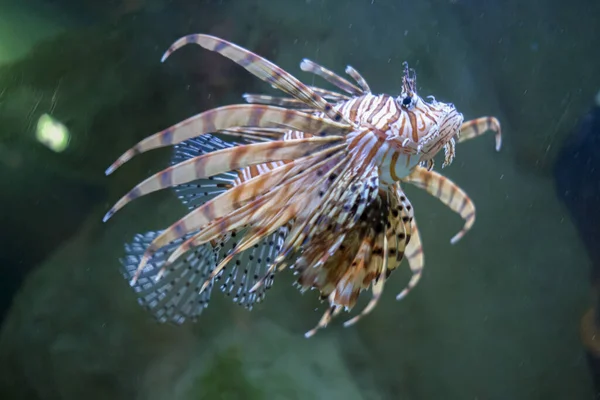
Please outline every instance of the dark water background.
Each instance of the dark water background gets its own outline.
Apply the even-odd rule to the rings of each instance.
[[[595,390],[580,331],[580,318],[594,303],[599,254],[600,198],[600,117],[594,98],[600,89],[600,2],[591,0],[546,1],[264,0],[105,0],[0,0],[0,310],[3,319],[0,340],[0,398],[14,399],[362,398],[372,399],[591,399]],[[375,92],[399,93],[403,60],[417,69],[421,94],[454,103],[467,119],[493,114],[501,121],[504,135],[503,151],[494,153],[491,134],[458,147],[456,163],[442,172],[465,190],[476,203],[478,219],[472,231],[455,247],[447,243],[462,222],[435,200],[416,190],[409,192],[418,217],[426,255],[426,271],[418,289],[400,304],[393,299],[409,276],[405,270],[390,282],[377,309],[356,327],[345,330],[338,321],[309,341],[301,335],[316,323],[323,308],[312,291],[302,297],[283,276],[263,305],[249,314],[217,298],[198,324],[178,328],[155,325],[138,305],[117,270],[123,244],[133,233],[162,228],[184,212],[171,193],[159,193],[131,206],[105,225],[100,217],[125,191],[168,163],[169,150],[146,153],[107,179],[102,172],[121,152],[149,134],[214,106],[240,102],[242,93],[267,91],[267,86],[225,58],[191,46],[161,65],[160,56],[176,38],[191,33],[210,33],[232,41],[265,56],[307,83],[323,83],[297,67],[305,56],[341,73],[348,63],[361,71]],[[54,153],[35,140],[35,124],[47,112],[67,126],[72,136],[66,152]]]

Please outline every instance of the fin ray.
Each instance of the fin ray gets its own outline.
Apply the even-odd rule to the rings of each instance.
[[[334,143],[339,139],[336,137],[313,137],[284,141],[275,141],[236,146],[218,150],[192,158],[171,166],[151,176],[137,185],[126,194],[108,211],[107,216],[111,216],[130,202],[140,197],[165,188],[184,184],[195,180],[212,177],[224,172],[240,169],[252,165],[275,161],[296,159],[306,155],[322,146]]]
[[[290,74],[276,65],[254,53],[246,49],[225,40],[210,35],[202,34],[193,34],[178,39],[164,54],[161,60],[163,63],[168,56],[181,47],[187,44],[194,43],[199,45],[204,48],[218,53],[232,60],[259,78],[290,95],[323,112],[334,121],[340,122],[345,120],[341,113],[333,109],[332,105],[323,98]]]
[[[245,126],[262,127],[277,127],[280,123],[298,130],[323,136],[330,134],[343,134],[351,128],[349,125],[332,122],[320,117],[294,110],[271,106],[248,104],[239,104],[220,107],[206,111],[183,121],[144,139],[121,155],[106,171],[107,176],[138,154],[154,149],[176,144],[195,137],[229,128]]]

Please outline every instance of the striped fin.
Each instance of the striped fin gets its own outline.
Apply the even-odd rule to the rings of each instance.
[[[166,265],[173,263],[178,258],[193,248],[202,245],[218,238],[227,232],[235,231],[249,225],[255,213],[257,208],[261,207],[266,203],[271,201],[273,196],[267,197],[261,196],[226,215],[208,224],[198,232],[180,245],[170,256],[166,261]]]
[[[404,180],[426,191],[430,194],[439,199],[443,203],[462,217],[465,221],[464,227],[451,239],[451,243],[454,244],[463,237],[466,233],[473,225],[475,221],[475,207],[473,202],[464,191],[449,179],[434,171],[428,171],[424,168],[420,167],[416,167]]]
[[[228,136],[240,138],[246,141],[255,142],[253,143],[260,142],[276,140],[280,140],[288,130],[280,128],[263,128],[241,127],[236,127],[222,130],[218,132]]]
[[[410,201],[401,188],[399,183],[396,183],[394,193],[396,197],[396,201],[399,205],[400,216],[400,220],[403,226],[403,231],[405,235],[405,246],[411,241],[412,237],[412,230],[414,215],[414,210]],[[398,252],[397,257],[397,261],[401,261],[404,255],[404,252]]]
[[[221,175],[221,176],[198,180],[191,183],[178,186],[174,189],[181,202],[190,210],[192,210],[204,204],[213,198],[223,193],[234,185],[236,174],[228,177]]]
[[[372,287],[373,297],[366,307],[358,315],[346,322],[343,326],[350,326],[372,311],[379,301],[388,273],[387,269],[390,261],[388,243],[387,216],[388,204],[381,196],[373,200],[360,218],[359,223],[347,232],[340,247],[321,268],[311,267],[310,254],[304,254],[300,257],[298,271],[301,275],[298,282],[303,288],[316,287],[321,293],[322,299],[327,299],[331,310],[350,309],[354,306],[361,290]],[[334,314],[324,317],[327,321],[321,321],[308,335],[312,336],[319,329],[324,328],[329,319],[334,318]],[[312,251],[313,246],[317,246],[325,240],[319,240],[306,250]],[[321,252],[320,248],[315,253]]]
[[[218,275],[234,257],[240,254],[254,246],[258,246],[261,241],[266,237],[285,225],[290,221],[290,213],[285,212],[285,208],[272,217],[267,219],[264,224],[252,228],[246,236],[233,251],[222,260],[211,273],[207,279],[207,280],[200,289],[201,292],[210,286],[212,279]],[[271,209],[273,205],[266,205]]]
[[[150,150],[176,144],[201,135],[230,128],[243,126],[264,127],[277,127],[283,125],[298,130],[323,136],[334,134],[343,134],[349,129],[348,125],[332,122],[322,118],[294,110],[271,106],[247,104],[240,104],[221,107],[209,110],[181,122],[144,139],[120,156],[106,171],[107,176],[136,155]]]
[[[374,199],[377,194],[379,185],[377,169],[372,166],[362,166],[356,169],[351,156],[341,162],[346,163],[340,171],[332,170],[335,174],[329,183],[326,196],[318,214],[313,215],[310,220],[306,218],[306,225],[311,227],[307,230],[299,224],[295,224],[299,234],[295,240],[297,245],[326,230],[333,230],[337,235],[340,230],[349,229],[358,221],[365,209]],[[332,248],[327,253],[332,254],[336,249]],[[327,210],[326,215],[322,210]],[[350,214],[352,218],[348,221]]]
[[[218,150],[192,158],[169,167],[153,175],[137,185],[117,202],[106,215],[104,222],[111,216],[131,201],[145,195],[165,188],[183,184],[196,180],[210,177],[225,172],[240,169],[251,165],[282,160],[289,160],[303,157],[323,146],[338,141],[337,137],[313,137],[286,141],[276,141],[237,146]],[[221,184],[220,188],[226,188],[226,184]]]
[[[351,66],[349,64],[344,71],[353,78],[358,84],[361,88],[364,94],[371,93],[371,89],[366,81],[358,71]]]
[[[324,98],[328,100],[331,100],[337,103],[337,102],[346,101],[351,99],[351,97],[340,93],[325,89],[313,86],[309,86],[310,89]]]
[[[253,283],[245,288],[247,294],[253,294],[263,292],[268,289],[269,281],[272,286],[275,271],[279,265],[281,269],[281,260],[279,257],[290,229],[291,222],[298,211],[299,204],[296,204],[296,208],[291,211],[289,205],[285,216],[279,218],[284,224],[287,220],[286,226],[278,227],[282,224],[277,225],[278,231],[271,233],[271,238],[268,242],[270,247],[269,255],[266,259],[264,271],[261,275],[255,274]],[[277,233],[276,239],[278,244],[273,252],[274,236]],[[246,253],[239,253],[235,255],[241,258],[245,257]],[[249,260],[253,261],[253,256],[249,255]],[[272,230],[267,230],[263,229],[263,235],[266,231],[271,232]],[[267,244],[266,239],[263,239],[263,245]],[[257,263],[261,264],[261,258],[259,258]],[[259,247],[259,245],[255,245],[255,249]],[[192,242],[190,246],[195,245]],[[268,220],[269,223],[273,223]]]
[[[309,338],[315,335],[319,329],[323,329],[327,327],[328,323],[344,309],[340,306],[330,306],[325,312],[318,323],[314,328],[310,330],[305,333],[305,338]]]
[[[255,213],[255,209],[261,207],[273,197],[262,196],[227,215],[214,221],[213,221],[190,237],[187,234],[188,238],[175,249],[166,260],[156,278],[161,278],[166,269],[178,259],[193,248],[201,246],[224,237],[224,234],[230,236],[250,223]],[[225,266],[222,262],[219,266],[219,273]],[[203,285],[200,289],[200,291],[204,290],[207,285]],[[210,276],[206,279],[212,280],[214,276]],[[227,257],[231,258],[228,253]],[[237,246],[234,251],[237,251]]]
[[[306,239],[309,234],[315,234],[319,225],[325,225],[327,221],[333,219],[329,212],[325,213],[329,208],[332,201],[339,200],[343,192],[343,187],[340,183],[344,176],[351,166],[350,157],[344,156],[342,158],[330,160],[335,163],[325,172],[321,178],[320,183],[323,183],[322,179],[328,179],[326,186],[322,188],[322,195],[319,199],[315,199],[319,204],[319,208],[311,207],[307,207],[306,210],[310,210],[310,214],[305,212],[303,216],[297,217],[290,233],[287,238],[283,249],[274,263],[279,264],[286,257],[299,248]],[[312,186],[317,186],[316,181]],[[337,169],[344,168],[340,171]]]
[[[165,278],[157,281],[155,278],[163,263],[170,253],[180,242],[175,241],[157,252],[141,273],[133,288],[138,298],[138,302],[147,309],[160,322],[171,322],[179,325],[189,318],[195,320],[209,304],[212,286],[199,294],[198,290],[215,267],[217,261],[210,246],[203,246],[196,249],[186,257],[179,260],[167,270]],[[129,280],[135,274],[142,255],[151,242],[161,233],[151,231],[146,233],[135,235],[132,242],[125,244],[126,257],[120,261],[124,268],[124,277]]]
[[[200,155],[237,146],[243,144],[238,142],[225,141],[211,134],[205,134],[182,142],[174,146],[175,151],[174,151],[170,164],[174,165]]]
[[[363,175],[353,182],[347,185],[336,183],[336,187],[342,190],[331,192],[330,198],[334,204],[325,204],[323,208],[327,207],[329,212],[311,223],[311,228],[307,233],[303,232],[298,240],[309,243],[320,242],[330,243],[329,247],[324,251],[322,256],[316,263],[312,262],[312,267],[316,268],[328,262],[330,257],[344,244],[346,234],[352,231],[356,224],[362,218],[367,218],[370,224],[374,225],[378,222],[377,217],[364,216],[365,211],[377,198],[379,183],[377,179],[377,170],[367,168]],[[327,264],[323,268],[328,269]]]
[[[340,278],[335,283],[335,289],[330,295],[329,299],[332,304],[341,305],[348,309],[352,309],[357,300],[361,290],[368,287],[375,280],[380,277],[385,258],[386,268],[387,270],[387,256],[384,258],[383,245],[384,240],[387,253],[386,221],[387,217],[384,208],[380,206],[375,208],[372,216],[366,220],[368,224],[365,234],[363,234],[355,256],[352,262],[345,270]]]
[[[390,225],[388,232],[389,257],[393,258],[388,265],[388,274],[391,274],[401,263],[405,255],[405,251],[407,244],[412,240],[412,221],[414,213],[410,202],[404,193],[399,183],[400,182],[396,182],[388,193],[388,219],[387,221]]]
[[[242,224],[250,226],[250,237],[246,237],[243,242],[238,245],[232,253],[222,260],[213,272],[213,275],[219,273],[234,256],[262,240],[265,236],[270,234],[307,210],[311,210],[318,206],[318,202],[310,202],[311,198],[319,198],[316,188],[320,187],[320,181],[315,182],[313,186],[307,182],[314,182],[315,175],[319,176],[319,170],[313,166],[313,170],[305,172],[302,178],[292,180],[265,195],[260,197],[233,213],[202,230],[197,235],[180,246],[180,249],[176,250],[167,261],[167,265],[190,248],[204,243],[208,241],[213,240],[214,236],[235,228]],[[321,173],[321,182],[326,178]],[[239,215],[239,216],[233,223],[232,218]],[[272,273],[271,267],[267,273]]]
[[[348,327],[358,322],[362,318],[371,312],[376,306],[382,294],[387,274],[388,257],[384,256],[382,259],[382,265],[380,269],[380,273],[377,279],[373,284],[372,289],[372,298],[364,309],[357,315],[344,323],[344,327]],[[382,252],[385,256],[388,252],[388,237],[384,234],[381,235],[382,241]]]
[[[181,202],[190,209],[196,208],[212,198],[213,197],[222,193],[228,188],[233,186],[238,174],[234,173],[223,173],[206,179],[200,179],[188,184],[176,186],[174,190]],[[175,165],[201,155],[215,151],[230,148],[240,144],[233,142],[226,142],[211,134],[207,134],[196,138],[190,139],[174,146],[174,152],[170,164]]]
[[[163,62],[175,51],[185,45],[192,43],[197,44],[208,50],[214,51],[232,60],[259,78],[290,95],[323,112],[334,121],[339,122],[345,121],[343,115],[334,109],[327,101],[287,72],[269,61],[239,46],[219,38],[213,36],[202,34],[193,34],[181,38],[172,44],[162,57],[161,61]]]
[[[374,229],[369,229],[366,235],[363,236],[357,252],[352,263],[344,272],[341,278],[335,284],[335,288],[329,298],[332,305],[342,305],[349,310],[355,305],[362,287],[363,283],[367,276],[367,267],[370,263],[377,233]]]
[[[208,225],[193,238],[183,244],[181,249],[176,251],[178,255],[183,253],[194,247],[211,240],[218,234],[231,229],[236,229],[241,226],[247,224],[256,224],[260,222],[263,215],[261,211],[272,212],[278,205],[282,207],[289,198],[295,195],[299,198],[303,191],[311,190],[320,183],[311,181],[312,185],[306,185],[307,178],[312,177],[314,173],[319,174],[321,170],[327,170],[327,163],[337,162],[335,157],[330,159],[325,156],[324,159],[311,165],[311,167],[298,174],[300,166],[294,169],[290,169],[291,164],[286,165],[291,172],[287,175],[296,175],[277,188],[250,202],[222,217],[213,224]],[[266,175],[274,174],[274,169],[235,187],[234,190]],[[305,205],[304,210],[309,210],[314,209],[314,205]],[[313,158],[316,162],[322,154],[317,153]],[[270,207],[265,206],[265,201],[270,206]],[[298,213],[298,207],[294,210]]]
[[[324,165],[320,166],[316,177],[306,186],[305,190],[298,193],[297,197],[303,196],[306,200],[302,203],[297,203],[296,207],[301,206],[294,215],[294,222],[287,236],[283,247],[271,267],[270,272],[279,267],[281,269],[286,266],[284,260],[300,249],[305,241],[308,241],[307,236],[316,234],[312,231],[317,231],[319,226],[333,219],[330,209],[332,201],[343,201],[336,194],[340,194],[339,176],[351,166],[345,154],[339,154],[325,161]],[[256,290],[267,276],[266,274],[250,291]],[[319,244],[327,244],[327,240],[322,240]],[[343,240],[343,235],[338,235],[339,241]],[[335,249],[331,248],[329,253],[335,253]],[[315,250],[309,244],[308,249]],[[342,173],[337,170],[343,167]],[[330,190],[334,188],[339,190]]]
[[[285,226],[267,236],[257,245],[253,246],[250,250],[234,256],[230,263],[231,268],[228,267],[229,272],[220,286],[221,291],[228,296],[232,296],[233,301],[250,310],[255,303],[259,303],[264,299],[266,292],[274,283],[274,273],[267,273],[273,261],[281,249],[289,228]],[[221,252],[220,259],[232,253],[237,246],[237,243],[234,237],[225,244],[220,251]],[[259,280],[264,274],[268,274],[259,290],[252,292],[250,290]]]
[[[294,98],[280,97],[267,95],[255,94],[244,94],[243,97],[246,102],[253,104],[261,104],[272,105],[289,108],[305,108],[308,106],[302,101]]]
[[[254,304],[259,303],[264,299],[266,292],[274,284],[274,273],[269,274],[265,279],[264,284],[259,290],[251,293],[249,289],[268,271],[270,265],[280,251],[288,231],[288,227],[282,227],[261,241],[259,245],[246,252],[234,256],[219,285],[220,290],[235,303],[249,310],[253,308]],[[237,173],[219,175],[209,179],[196,181],[192,184],[176,186],[175,190],[184,204],[193,209],[203,204],[208,195],[215,192],[210,192],[217,184],[226,183],[233,187]],[[175,151],[172,161],[173,165],[210,152],[239,145],[238,143],[226,142],[212,135],[208,134],[184,142],[175,146]],[[233,230],[215,243],[214,248],[217,264],[225,257],[233,252],[238,243],[235,237],[244,237],[244,231]],[[265,135],[275,140],[282,139],[288,130],[269,128],[232,128],[232,132],[242,131],[245,140],[251,134],[256,137]],[[220,133],[232,135],[228,130]],[[264,141],[265,137],[260,137],[258,141]]]
[[[161,247],[172,241],[181,237],[233,212],[244,205],[249,201],[266,192],[291,176],[294,177],[285,182],[288,184],[300,179],[307,174],[297,174],[300,170],[321,158],[327,159],[328,155],[341,150],[346,145],[340,145],[325,150],[303,159],[294,161],[259,175],[229,190],[194,210],[172,225],[159,236],[148,249],[140,264],[140,271],[151,255]],[[304,171],[306,173],[317,168],[321,164],[317,163]]]
[[[495,132],[496,151],[500,151],[502,142],[501,126],[498,120],[494,117],[486,116],[488,117],[482,117],[464,122],[461,126],[458,141],[460,143],[479,136],[490,130]]]
[[[330,83],[337,87],[354,96],[360,96],[364,94],[364,91],[360,88],[326,68],[308,59],[303,59],[301,63],[300,62],[300,67],[303,71],[312,73],[321,77]]]
[[[313,134],[298,130],[291,130],[287,128],[257,128],[245,127],[243,128],[233,128],[220,131],[220,133],[226,134],[232,136],[238,136],[248,140],[257,141],[290,140],[306,138],[315,136]]]
[[[416,286],[421,279],[424,267],[424,254],[420,234],[415,220],[413,218],[411,233],[411,240],[406,247],[406,252],[405,256],[408,261],[412,274],[412,275],[407,285],[396,297],[397,300],[400,300],[407,296],[412,289]]]
[[[382,234],[386,223],[386,215],[381,204],[381,198],[377,199],[378,187],[377,183],[369,179],[372,172],[376,174],[376,170],[372,169],[350,185],[334,184],[336,188],[343,188],[342,192],[332,191],[331,202],[323,205],[320,209],[318,218],[312,220],[308,227],[308,232],[303,232],[298,240],[303,242],[303,251],[295,267],[300,275],[298,282],[302,288],[317,287],[323,296],[328,296],[335,291],[337,294],[330,298],[333,304],[351,308],[366,280],[368,284],[378,275],[379,271],[368,271],[369,277],[365,278],[369,261],[377,234]],[[348,212],[355,218],[345,218]],[[356,255],[363,251],[362,259]]]
[[[249,200],[261,194],[265,191],[281,182],[290,170],[295,166],[291,163],[258,176],[246,182],[227,191],[192,211],[161,233],[148,248],[141,260],[137,271],[141,271],[152,255],[155,252],[165,245],[190,233],[238,209]],[[133,282],[135,284],[135,276]]]
[[[415,243],[420,247],[420,240],[414,219],[414,210],[408,198],[403,191],[398,181],[390,193],[390,218],[397,241],[396,257],[392,264],[388,265],[388,275],[397,268],[405,257],[407,258],[412,272],[412,276],[407,286],[396,298],[399,300],[408,294],[420,279],[422,270],[422,265],[415,264],[415,260],[410,257],[413,251],[412,249]]]

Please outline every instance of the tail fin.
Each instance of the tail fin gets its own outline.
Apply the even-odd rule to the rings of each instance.
[[[195,320],[209,304],[213,283],[202,293],[198,294],[200,288],[215,267],[217,260],[217,254],[209,244],[197,248],[171,265],[163,277],[157,281],[156,276],[160,270],[163,263],[185,238],[175,241],[164,247],[152,257],[133,286],[140,304],[149,310],[159,322],[171,322],[177,324],[181,324],[187,319]],[[135,273],[143,253],[150,244],[161,232],[157,231],[150,231],[143,234],[136,234],[131,242],[125,245],[126,256],[121,261],[124,269],[123,275],[129,282]]]

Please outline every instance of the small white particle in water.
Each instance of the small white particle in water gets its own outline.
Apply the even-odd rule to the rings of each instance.
[[[348,29],[351,29],[353,25],[351,22],[348,27]]]
[[[408,34],[408,30],[405,30],[404,32],[404,36],[407,36]]]
[[[500,177],[500,180],[502,180],[504,176],[503,173]]]

